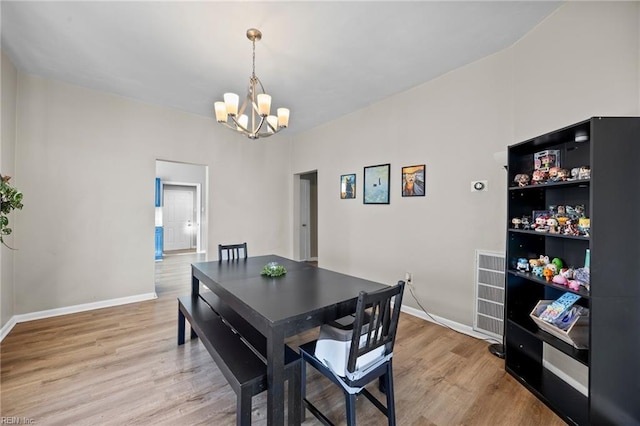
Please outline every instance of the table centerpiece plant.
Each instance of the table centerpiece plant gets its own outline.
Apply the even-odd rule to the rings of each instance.
[[[283,275],[287,272],[285,268],[281,265],[280,265],[276,262],[270,262],[264,266],[261,272],[261,275],[265,275],[271,277],[278,277]]]

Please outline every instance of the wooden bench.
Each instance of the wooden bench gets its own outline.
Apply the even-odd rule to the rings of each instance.
[[[228,320],[222,318],[201,296],[186,296],[178,298],[178,346],[185,343],[185,319],[189,322],[191,329],[191,338],[198,337],[210,354],[234,391],[237,395],[236,420],[237,425],[251,425],[251,398],[267,389],[267,371],[265,362],[266,338],[240,317],[234,317],[235,325],[247,334],[242,336],[237,329],[232,329]],[[285,345],[285,376],[288,381],[288,391],[289,423],[301,423],[301,399],[297,397],[300,385],[300,356],[289,347]]]
[[[259,355],[266,362],[267,341],[265,336],[256,329],[234,310],[221,300],[212,291],[201,291],[200,296],[205,303],[214,311],[233,329],[247,340],[251,346],[255,348]]]

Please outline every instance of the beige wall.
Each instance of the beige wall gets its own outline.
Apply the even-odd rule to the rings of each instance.
[[[638,2],[606,2],[568,2],[513,47],[514,104],[514,132],[516,141],[524,140],[593,116],[625,116],[638,114],[638,49]]]
[[[268,140],[250,141],[216,125],[215,120],[137,102],[104,93],[21,74],[19,79],[17,169],[26,200],[15,242],[20,249],[16,256],[15,315],[139,295],[154,293],[154,182],[157,158],[209,166],[209,247],[216,247],[217,241],[247,241],[254,255],[271,252],[290,256],[289,199],[289,143],[285,136],[279,135]]]
[[[19,187],[20,181],[15,175],[16,116],[17,82],[18,76],[16,68],[5,54],[1,52],[1,113],[0,122],[1,132],[0,155],[0,174],[12,176],[11,183]],[[0,327],[4,326],[14,314],[14,270],[13,266],[14,252],[3,245],[0,248]],[[9,226],[15,230],[19,213],[11,213],[9,217]],[[4,236],[3,240],[10,246],[14,246],[14,235]]]
[[[293,143],[293,172],[318,169],[319,241],[319,261],[321,266],[391,284],[404,277],[406,271],[412,272],[418,296],[434,313],[458,322],[471,324],[475,249],[502,248],[504,238],[502,217],[505,209],[505,171],[491,158],[494,152],[504,149],[511,140],[509,86],[502,83],[509,78],[509,55],[498,54],[448,74],[432,82],[403,93],[315,129]],[[362,205],[363,166],[391,163],[390,205]],[[426,164],[426,197],[401,198],[401,166]],[[339,195],[339,175],[356,172],[357,196],[352,200],[340,200]],[[489,191],[480,193],[471,193],[471,180],[489,180]],[[408,292],[402,303],[418,307]]]
[[[509,49],[456,70],[437,79],[310,131],[293,142],[293,172],[317,169],[319,182],[319,261],[321,266],[389,283],[402,279],[406,271],[413,272],[416,295],[431,313],[471,326],[473,322],[474,290],[474,249],[504,251],[506,212],[506,174],[492,158],[492,154],[515,142],[597,115],[638,115],[638,5],[634,2],[569,2]],[[391,162],[391,205],[362,205],[363,166]],[[426,163],[426,198],[404,198],[400,196],[400,168],[404,166]],[[337,183],[339,174],[357,173],[357,200],[339,200]],[[470,193],[470,181],[489,180],[488,192]],[[408,292],[402,302],[413,307],[418,307]]]

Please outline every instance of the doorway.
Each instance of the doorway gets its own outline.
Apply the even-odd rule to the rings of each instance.
[[[195,253],[197,236],[196,219],[197,206],[196,187],[191,186],[163,184],[163,212],[164,238],[164,250],[165,254],[185,253]]]
[[[318,262],[318,204],[317,171],[310,172],[297,175],[299,179],[299,190],[298,194],[299,202],[299,217],[297,229],[299,244],[298,256],[300,260]]]
[[[206,254],[208,247],[207,239],[208,225],[208,166],[156,159],[156,261],[162,261],[163,255],[168,254],[199,253]]]

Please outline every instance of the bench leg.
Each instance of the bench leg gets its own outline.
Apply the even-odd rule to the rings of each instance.
[[[306,362],[303,357],[300,360],[300,396],[301,406],[300,408],[301,422],[306,419],[306,407],[304,401],[306,398]]]
[[[301,395],[301,368],[294,368],[292,373],[288,381],[288,425],[300,425],[302,421],[302,417],[304,417],[302,400]]]
[[[243,389],[241,388],[237,396],[236,418],[236,422],[237,426],[247,426],[251,425],[252,398],[251,392],[249,392],[249,389]]]
[[[178,345],[184,344],[185,340],[185,317],[179,307],[178,312],[178,335],[177,339],[178,341]],[[193,339],[198,337],[193,327],[190,324],[190,338]]]
[[[185,340],[185,317],[181,310],[179,308],[178,310],[178,332],[177,341],[178,345],[180,345],[184,344]]]

